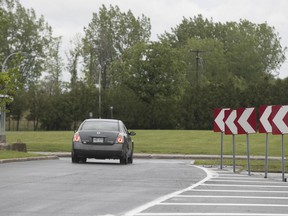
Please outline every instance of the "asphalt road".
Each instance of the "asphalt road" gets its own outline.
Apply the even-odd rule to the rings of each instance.
[[[250,176],[244,173],[233,173],[231,168],[226,168],[222,170],[215,168],[207,169],[208,176],[203,180],[183,190],[167,196],[128,213],[124,216],[211,216],[288,216],[288,186],[287,182],[282,182],[281,174],[269,174],[269,179],[264,179],[264,174],[255,173]]]
[[[101,161],[91,160],[84,164],[72,164],[70,158],[62,158],[59,160],[50,160],[19,162],[0,164],[0,215],[3,216],[58,216],[76,216],[124,215],[154,200],[180,190],[188,187],[200,181],[206,177],[206,173],[203,170],[191,165],[191,160],[171,160],[135,159],[133,165],[120,165],[118,161]]]

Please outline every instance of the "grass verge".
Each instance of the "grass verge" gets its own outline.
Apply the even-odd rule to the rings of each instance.
[[[135,144],[135,152],[140,153],[176,154],[195,154],[220,155],[220,133],[215,133],[211,131],[183,130],[134,130],[138,134],[133,137]],[[73,131],[52,131],[36,132],[29,131],[25,132],[7,132],[7,142],[11,143],[19,141],[26,143],[28,151],[62,152],[61,151],[67,152],[71,151],[71,144],[73,135]],[[249,134],[250,150],[250,156],[265,156],[265,134]],[[269,156],[281,156],[281,136],[271,135],[269,138]],[[246,145],[246,135],[239,135],[235,137],[236,147],[236,155],[246,155],[247,150]],[[224,136],[223,155],[232,155],[232,136]],[[285,156],[288,157],[288,149],[286,146],[285,151]]]
[[[20,152],[16,151],[0,150],[0,159],[4,159],[19,158],[27,158],[31,157],[44,156],[42,155],[32,153]]]
[[[265,161],[263,160],[250,160],[250,168],[251,172],[265,172]],[[271,172],[282,172],[282,165],[280,160],[268,160],[268,171]],[[215,166],[219,166],[220,168],[220,159],[215,159],[217,160],[196,160],[194,164],[196,165]],[[240,167],[240,170],[248,170],[248,167],[247,160],[238,160],[234,163],[236,163],[236,166]],[[223,162],[223,166],[233,166],[233,160],[231,159],[224,159]],[[286,162],[285,166],[285,170],[288,170],[288,165]]]
[[[220,155],[220,133],[215,133],[212,131],[188,130],[134,130],[138,134],[133,139],[135,143],[135,153],[166,154],[196,154],[200,155],[204,154],[209,155]],[[11,143],[19,141],[26,143],[28,151],[45,152],[70,152],[73,133],[72,131],[44,131],[42,132],[26,131],[24,132],[7,132],[7,142]],[[266,134],[249,134],[250,150],[250,156],[265,156],[265,148]],[[269,156],[281,157],[281,136],[269,135],[269,149],[268,147]],[[246,143],[246,135],[239,135],[235,137],[236,147],[236,155],[246,155],[247,150]],[[232,155],[232,136],[224,136],[223,155]],[[264,171],[264,160],[251,160],[251,169],[253,172]],[[281,171],[281,161],[271,160],[271,163],[269,160],[269,171],[276,172]],[[220,160],[197,160],[195,164],[202,165],[220,165]],[[247,169],[247,160],[237,160],[236,165]],[[285,152],[284,154],[286,158],[288,154],[287,140],[285,141]],[[232,165],[232,160],[228,160],[224,159],[224,165]],[[284,170],[288,170],[287,164]]]

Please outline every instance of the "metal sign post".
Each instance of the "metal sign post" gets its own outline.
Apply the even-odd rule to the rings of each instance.
[[[247,154],[248,172],[249,177],[251,175],[250,162],[250,149],[249,134],[252,133],[256,133],[256,112],[254,107],[250,107],[252,108],[238,108],[237,110],[237,114],[238,118],[237,118],[238,134],[246,134]]]
[[[0,107],[0,143],[5,143],[6,141],[6,131],[5,127],[6,121],[6,115],[4,107]],[[2,97],[0,94],[0,98]]]
[[[281,153],[282,151],[282,181],[285,182],[286,182],[285,173],[285,167],[284,152],[284,136],[282,133],[281,137],[282,139],[281,138],[282,149]]]
[[[251,175],[250,166],[250,152],[249,139],[249,135],[247,132],[246,136],[247,148],[247,155],[248,169],[248,175],[250,176]]]
[[[220,155],[220,168],[222,171],[223,167],[223,132],[221,132],[221,140],[220,153],[221,157]]]
[[[232,138],[232,143],[233,147],[232,145],[233,149],[233,172],[235,173],[236,172],[236,168],[235,155],[235,136],[233,133]]]
[[[265,155],[265,174],[264,178],[267,178],[268,172],[268,133],[266,133],[266,140]]]
[[[225,114],[225,110],[230,110],[230,108],[217,108],[215,109],[214,110],[214,121],[213,128],[214,132],[221,132],[220,151],[220,169],[223,169],[223,134],[225,130],[225,125],[224,120]]]
[[[272,107],[272,112],[271,117],[272,115],[272,134],[279,135],[281,135],[281,142],[282,148],[281,146],[282,162],[282,181],[285,182],[286,182],[285,175],[285,169],[284,150],[284,134],[288,134],[288,125],[287,121],[288,115],[288,105],[283,106],[281,105],[276,105]]]
[[[269,106],[263,105],[259,107],[259,133],[264,133],[266,134],[265,157],[265,174],[264,178],[267,178],[268,172],[268,133],[272,133],[272,126],[270,118],[270,116],[272,112],[272,107],[271,105]]]

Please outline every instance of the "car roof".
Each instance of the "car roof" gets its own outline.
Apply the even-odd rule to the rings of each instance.
[[[106,122],[118,122],[121,120],[113,119],[87,119],[84,121],[93,121]]]

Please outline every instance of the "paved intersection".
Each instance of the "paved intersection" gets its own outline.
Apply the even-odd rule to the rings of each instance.
[[[208,175],[205,179],[190,187],[161,198],[144,206],[143,206],[130,212],[125,216],[201,216],[205,215],[208,216],[280,216],[288,215],[288,183],[281,181],[281,177],[280,175],[275,178],[269,177],[264,179],[263,175],[253,174],[249,176],[246,174],[239,174],[233,173],[231,169],[225,169],[221,170],[217,168],[212,168],[208,169],[202,168],[207,171]]]

